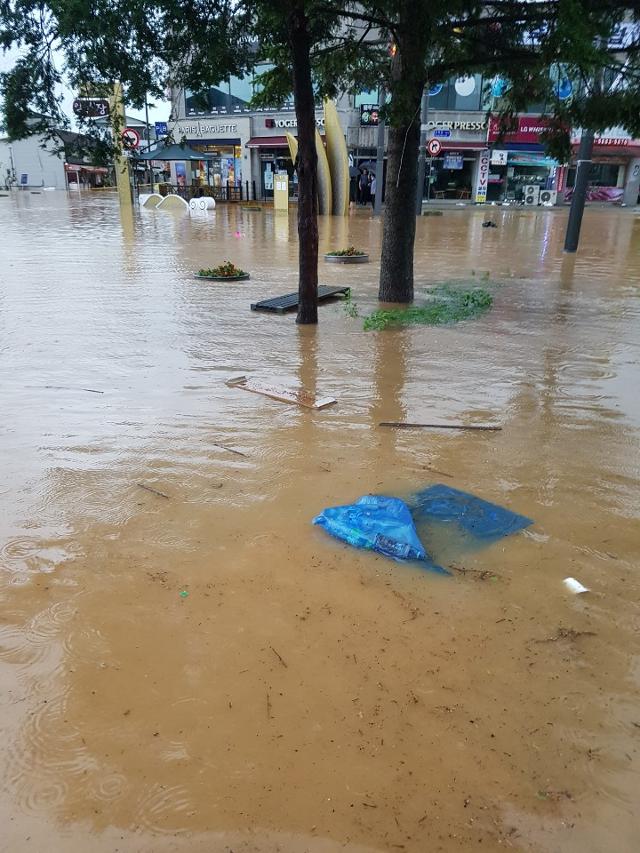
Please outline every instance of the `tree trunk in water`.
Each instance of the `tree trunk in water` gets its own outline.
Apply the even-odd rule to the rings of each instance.
[[[389,129],[387,170],[379,294],[379,299],[386,302],[409,303],[413,301],[413,260],[416,225],[416,188],[420,134],[420,109],[425,80],[424,74],[419,71],[411,76],[402,73],[402,63],[408,68],[421,69],[425,62],[419,55],[413,63],[409,58],[396,55],[392,63],[392,118]]]
[[[296,322],[300,324],[317,324],[318,264],[318,247],[317,160],[315,136],[315,102],[312,84],[308,24],[302,4],[294,9],[288,18],[288,33],[292,56],[293,86],[298,135],[298,155],[297,160],[298,184],[299,289],[299,302]]]

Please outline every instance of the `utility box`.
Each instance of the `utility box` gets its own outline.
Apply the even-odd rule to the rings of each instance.
[[[287,171],[275,173],[274,184],[274,210],[279,211],[288,212],[289,197],[288,180],[289,182]]]

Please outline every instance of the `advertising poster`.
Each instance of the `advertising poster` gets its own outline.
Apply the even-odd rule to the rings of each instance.
[[[180,161],[176,161],[175,166],[176,182],[179,187],[186,187],[186,164]]]

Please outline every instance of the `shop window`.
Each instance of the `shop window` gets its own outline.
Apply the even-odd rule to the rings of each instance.
[[[620,168],[619,164],[595,163],[591,165],[589,175],[589,185],[596,187],[616,187],[618,183],[619,170]],[[567,186],[571,188],[575,185],[576,167],[571,167],[568,172],[567,179]]]
[[[478,111],[483,108],[486,96],[483,87],[482,75],[478,74],[453,78],[444,83],[441,89],[429,97],[429,109],[436,110]],[[434,89],[439,88],[434,85]]]
[[[378,92],[375,90],[370,90],[368,91],[363,91],[355,94],[354,99],[354,106],[357,108],[365,104],[378,104]]]
[[[249,76],[241,78],[231,76],[229,82],[230,93],[232,100],[233,107],[238,106],[247,109],[253,94],[253,76]]]
[[[253,94],[253,75],[244,78],[232,77],[202,92],[185,91],[185,111],[187,115],[235,112],[239,110],[246,110]]]

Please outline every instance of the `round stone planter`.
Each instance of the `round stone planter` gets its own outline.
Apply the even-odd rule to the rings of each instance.
[[[369,259],[369,254],[355,255],[337,255],[325,254],[324,257],[325,262],[343,264],[359,264],[368,263]]]
[[[249,280],[250,278],[250,273],[245,273],[239,276],[207,276],[196,273],[193,278],[204,280],[214,281],[219,282],[235,282]]]

